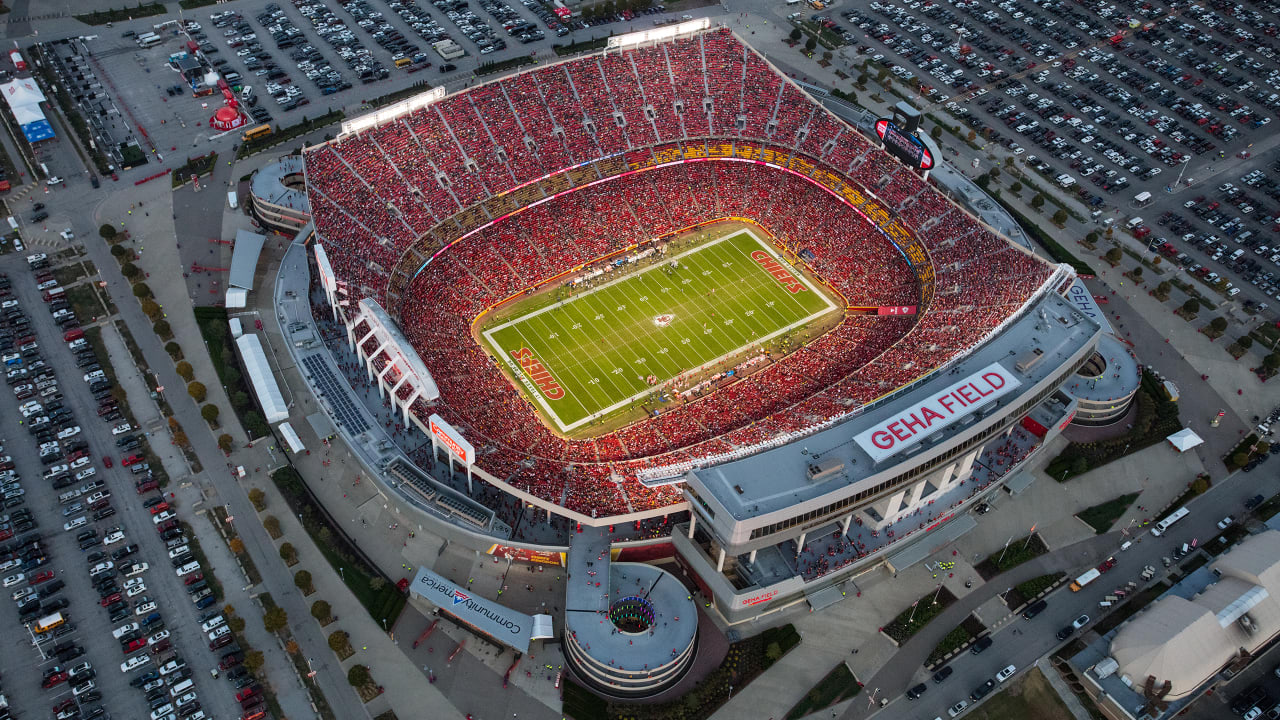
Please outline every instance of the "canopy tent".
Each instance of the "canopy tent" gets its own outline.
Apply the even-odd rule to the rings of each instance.
[[[286,421],[277,426],[283,437],[291,452],[295,454],[301,452],[306,449],[296,432],[292,427],[290,423]]]
[[[54,137],[54,133],[40,106],[46,99],[33,79],[27,78],[16,80],[0,85],[0,89],[16,120],[28,142],[33,143]]]
[[[1199,445],[1203,444],[1204,440],[1188,427],[1167,437],[1167,441],[1176,449],[1180,452],[1184,452]]]
[[[251,385],[259,401],[266,419],[270,424],[288,420],[289,412],[258,336],[254,334],[245,334],[236,339],[236,344],[249,377]]]

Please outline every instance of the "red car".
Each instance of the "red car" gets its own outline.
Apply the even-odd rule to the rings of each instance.
[[[123,652],[127,654],[146,646],[146,638],[138,638],[131,641],[122,647]]]
[[[163,533],[175,528],[178,527],[178,520],[172,519],[156,526],[156,528],[159,533]]]
[[[105,607],[121,600],[121,593],[117,592],[102,598],[100,601],[100,606]]]
[[[122,467],[127,467],[132,465],[143,461],[144,459],[142,456],[134,454],[122,459],[121,462]]]
[[[155,515],[171,508],[167,502],[162,502],[150,508],[150,514]]]
[[[170,649],[171,645],[170,640],[166,639],[152,646],[150,650],[151,654],[158,655]]]
[[[141,495],[147,492],[153,491],[158,489],[158,483],[154,479],[140,483],[136,486],[137,494]]]
[[[34,585],[45,582],[54,578],[55,574],[53,570],[47,570],[36,574],[30,578],[29,583],[30,585]]]
[[[67,457],[67,461],[72,461],[80,459],[89,456],[89,452],[86,450],[80,450],[73,453]]]
[[[191,585],[203,579],[203,574],[198,572],[185,578],[184,583],[186,585]]]
[[[265,707],[261,707],[253,710],[245,712],[241,717],[240,720],[259,720],[266,716]]]
[[[48,689],[56,686],[66,681],[68,677],[68,673],[64,671],[53,673],[46,677],[42,683],[43,688]]]
[[[237,693],[235,697],[237,702],[242,702],[258,693],[262,688],[258,685],[252,685]]]
[[[1100,564],[1097,568],[1100,572],[1107,572],[1115,566],[1117,561],[1114,557],[1108,557],[1104,562]]]
[[[68,698],[52,707],[53,713],[58,713],[72,708],[75,704],[75,700],[72,698]]]
[[[106,468],[111,468],[113,465],[112,460],[110,456],[105,456],[101,459],[103,463]]]

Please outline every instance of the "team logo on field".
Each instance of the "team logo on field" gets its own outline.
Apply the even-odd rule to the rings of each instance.
[[[549,370],[538,360],[528,348],[522,348],[511,353],[529,379],[540,389],[543,395],[551,400],[557,400],[566,396],[563,388],[551,374]]]
[[[653,318],[654,324],[659,327],[666,327],[671,324],[675,316],[672,314],[661,314]]]

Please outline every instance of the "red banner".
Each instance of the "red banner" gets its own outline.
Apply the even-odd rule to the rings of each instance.
[[[555,552],[537,551],[524,548],[494,544],[489,549],[489,554],[501,557],[508,557],[516,561],[563,566],[563,553]]]
[[[891,315],[895,316],[902,315],[914,315],[917,311],[917,306],[881,306],[877,308],[877,315]]]

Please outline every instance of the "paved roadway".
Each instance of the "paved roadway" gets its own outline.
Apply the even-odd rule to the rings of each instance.
[[[864,681],[868,697],[891,700],[887,717],[901,717],[906,688],[925,680],[930,689],[909,708],[920,717],[945,716],[947,709],[1007,664],[1014,664],[1021,672],[1061,645],[1054,633],[1082,613],[1099,620],[1098,602],[1115,587],[1131,580],[1141,582],[1139,575],[1144,564],[1163,570],[1162,556],[1171,556],[1173,549],[1195,537],[1203,541],[1217,534],[1216,522],[1226,515],[1241,516],[1245,499],[1259,493],[1270,496],[1280,490],[1280,477],[1236,473],[1190,503],[1191,514],[1161,539],[1142,532],[1128,551],[1119,553],[1120,532],[1108,533],[1046,554],[992,579],[950,607],[903,646],[876,675]],[[980,655],[962,654],[949,663],[956,672],[941,685],[933,684],[922,664],[942,637],[982,603],[1027,579],[1055,571],[1075,575],[1105,559],[1109,555],[1116,555],[1119,565],[1094,584],[1076,594],[1062,588],[1049,596],[1049,607],[1031,622],[1016,618],[993,633],[994,647]],[[851,720],[870,717],[879,711],[858,699],[842,717]],[[996,618],[983,618],[989,624]]]

